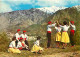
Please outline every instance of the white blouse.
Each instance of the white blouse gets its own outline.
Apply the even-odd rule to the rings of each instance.
[[[63,31],[69,31],[67,30],[71,27],[66,25],[62,26],[60,24],[60,28],[61,27]]]
[[[16,33],[15,35],[17,41],[19,37],[20,39],[20,37],[19,33]]]
[[[9,47],[13,48],[17,46],[15,46],[15,41],[12,41],[9,46]]]
[[[72,30],[76,30],[76,29],[75,25],[70,24]]]
[[[47,31],[53,31],[50,29],[56,25],[56,23],[55,23],[51,25],[48,25],[47,27]]]
[[[22,34],[21,33],[20,37],[25,38],[27,39],[25,40],[28,40],[28,36],[25,34],[26,35]]]
[[[36,40],[36,42],[34,42],[34,45],[40,46],[38,45],[40,44],[39,40]]]
[[[61,32],[61,27],[55,27],[55,28],[57,32]]]
[[[18,48],[22,47],[22,43],[19,41],[17,45],[17,49]]]

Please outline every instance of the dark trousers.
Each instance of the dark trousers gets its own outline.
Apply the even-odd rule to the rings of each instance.
[[[16,43],[15,45],[17,48],[18,41],[17,39],[15,42]]]
[[[47,33],[48,42],[47,43],[47,48],[49,48],[51,43],[51,33]]]
[[[70,32],[70,42],[73,47],[75,45],[74,41],[75,39],[74,38],[74,34],[73,36],[72,32]]]
[[[29,44],[27,40],[25,40],[25,44],[29,47]]]

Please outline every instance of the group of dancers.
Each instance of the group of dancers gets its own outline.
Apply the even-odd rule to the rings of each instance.
[[[49,20],[47,27],[47,36],[48,40],[47,44],[47,48],[52,48],[50,46],[51,42],[51,38],[52,28],[53,26],[56,30],[56,38],[55,36],[56,40],[55,39],[56,43],[56,47],[59,48],[60,46],[60,42],[64,43],[63,44],[63,47],[61,48],[66,49],[64,48],[68,45],[66,44],[71,42],[73,48],[73,46],[75,46],[73,39],[73,38],[76,28],[74,24],[74,21],[70,21],[68,25],[66,21],[63,22],[63,25],[59,24],[59,22],[57,21],[53,23],[50,21]],[[15,53],[21,53],[21,50],[26,50],[37,53],[42,53],[43,49],[44,48],[40,47],[40,38],[42,37],[38,36],[36,41],[34,43],[33,47],[31,49],[29,48],[28,37],[25,30],[24,30],[22,34],[20,34],[20,31],[22,30],[18,29],[17,32],[12,39],[12,41],[9,46],[8,52]],[[67,32],[69,28],[71,28],[70,35],[71,36],[70,38]]]
[[[51,30],[52,32],[52,27],[55,27],[56,31],[56,38],[55,36],[56,40],[55,39],[56,43],[56,47],[59,48],[60,46],[60,42],[64,43],[63,44],[63,47],[62,47],[64,50],[67,45],[67,43],[71,43],[72,47],[76,46],[75,45],[73,39],[75,32],[76,28],[74,24],[74,21],[70,21],[69,24],[65,21],[64,20],[63,25],[59,24],[59,22],[57,21],[52,24],[51,20],[50,22],[49,20],[47,27],[47,37],[48,39],[47,48],[50,48],[51,38],[51,32],[52,34]],[[69,28],[71,28],[70,34],[70,38],[68,34],[69,33],[67,33]]]

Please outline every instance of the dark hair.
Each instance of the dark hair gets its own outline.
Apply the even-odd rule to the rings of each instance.
[[[65,21],[62,23],[65,25],[67,25],[67,22]]]
[[[59,27],[59,24],[57,24],[57,27]]]
[[[40,40],[41,37],[39,36],[38,35],[37,40]]]
[[[12,41],[16,40],[16,38],[17,37],[13,36]]]

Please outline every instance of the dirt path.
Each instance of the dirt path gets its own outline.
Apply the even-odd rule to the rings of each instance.
[[[51,55],[47,55],[37,56],[40,57],[80,57],[80,51],[76,51],[78,52],[65,52],[55,53]]]

